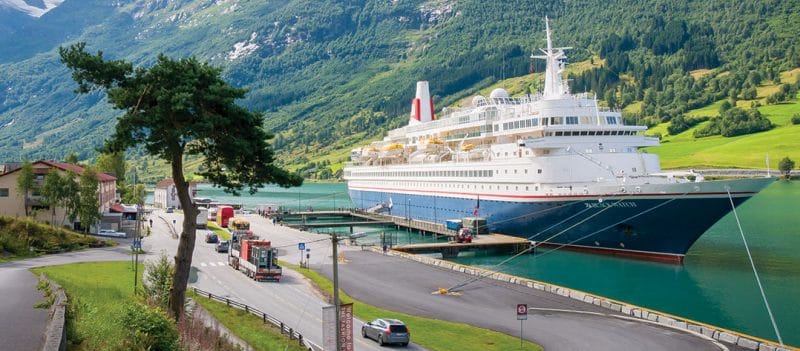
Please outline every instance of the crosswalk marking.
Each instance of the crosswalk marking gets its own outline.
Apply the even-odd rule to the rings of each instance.
[[[213,267],[214,267],[217,265],[213,262],[209,262],[208,264]]]
[[[201,263],[202,268],[203,267],[206,267],[208,265],[205,263]]]
[[[220,266],[224,266],[225,264],[225,263],[220,261],[219,263],[218,261],[218,265]]]

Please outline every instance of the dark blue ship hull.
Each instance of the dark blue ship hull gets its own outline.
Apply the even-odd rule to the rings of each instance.
[[[522,201],[511,199],[504,201],[425,194],[407,194],[388,191],[351,189],[349,191],[352,202],[359,208],[369,208],[382,203],[390,206],[389,213],[394,216],[444,224],[446,220],[473,217],[486,218],[489,232],[522,237],[548,245],[564,246],[574,249],[593,251],[604,253],[673,261],[681,261],[688,250],[701,235],[721,218],[731,211],[731,200],[726,194],[668,194],[634,195],[607,197],[551,197],[535,200]],[[750,198],[752,194],[739,194],[731,199],[736,206]]]

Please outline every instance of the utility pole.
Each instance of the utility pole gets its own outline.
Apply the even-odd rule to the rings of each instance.
[[[142,206],[143,204],[143,200],[140,200],[137,204],[137,208],[136,225],[134,237],[134,243],[133,247],[135,260],[134,269],[134,294],[136,293],[138,281],[138,254],[140,246],[135,243],[140,242],[141,238],[140,232],[141,228],[141,219],[143,212]],[[134,172],[134,185],[133,189],[134,195],[136,192],[137,174],[135,169]]]
[[[334,300],[333,302],[335,307],[335,319],[336,351],[341,351],[341,337],[340,324],[341,326],[340,313],[339,288],[338,283],[338,238],[335,232],[331,234],[333,258],[333,278]]]

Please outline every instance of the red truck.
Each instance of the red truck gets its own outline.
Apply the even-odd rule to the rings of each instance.
[[[278,249],[271,247],[271,241],[257,240],[257,237],[250,235],[244,235],[231,242],[228,258],[228,262],[231,267],[244,273],[250,278],[259,281],[270,280],[279,281],[281,277],[282,271],[281,267],[277,264],[277,257]]]
[[[229,206],[218,206],[216,213],[216,222],[220,227],[224,228],[228,227],[229,221],[230,218],[234,217],[234,211],[233,207]]]

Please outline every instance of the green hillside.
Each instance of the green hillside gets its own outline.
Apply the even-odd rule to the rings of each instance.
[[[111,110],[100,93],[77,96],[67,69],[56,59],[57,46],[84,40],[90,50],[102,50],[108,58],[122,58],[143,66],[152,63],[160,51],[174,57],[194,56],[223,68],[226,80],[250,90],[242,104],[265,114],[265,125],[277,135],[273,142],[282,163],[311,177],[335,176],[353,146],[381,137],[384,132],[405,123],[416,80],[429,80],[436,108],[457,104],[463,99],[501,83],[514,92],[536,91],[540,85],[527,73],[543,71],[542,62],[531,62],[529,55],[543,45],[544,15],[550,16],[556,46],[574,46],[568,53],[571,62],[582,62],[570,75],[573,91],[593,91],[610,106],[625,109],[628,123],[662,124],[682,115],[691,116],[707,105],[709,117],[718,108],[712,104],[730,98],[741,104],[752,96],[774,94],[760,87],[770,81],[779,89],[790,83],[779,75],[800,66],[800,2],[773,0],[753,2],[702,2],[683,0],[662,0],[595,2],[509,0],[498,3],[475,0],[346,0],[211,1],[203,0],[148,1],[132,0],[116,2],[69,0],[16,32],[7,25],[0,32],[0,43],[9,49],[0,52],[0,162],[27,158],[61,158],[73,150],[83,159],[93,158],[97,146],[109,135],[119,112]],[[132,157],[142,154],[140,150],[131,150]],[[150,161],[147,169],[159,168]]]

